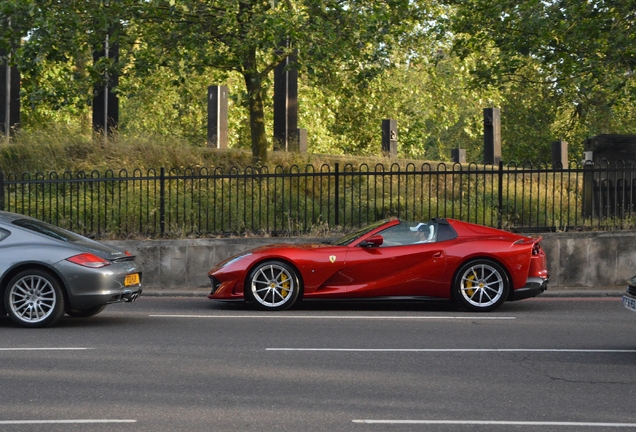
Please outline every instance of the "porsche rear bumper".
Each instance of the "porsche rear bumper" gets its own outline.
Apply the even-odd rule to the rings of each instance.
[[[83,310],[106,304],[130,302],[135,301],[142,292],[143,276],[143,267],[135,261],[113,262],[107,266],[99,268],[89,268],[77,265],[66,260],[62,260],[53,267],[64,281],[68,293],[69,303],[68,308],[72,310]],[[126,275],[138,274],[137,282],[132,285],[127,285]]]
[[[515,301],[529,298],[537,296],[543,292],[547,289],[547,285],[550,278],[549,279],[549,275],[547,278],[536,277],[532,277],[528,278],[525,286],[513,291],[510,296],[509,300]]]

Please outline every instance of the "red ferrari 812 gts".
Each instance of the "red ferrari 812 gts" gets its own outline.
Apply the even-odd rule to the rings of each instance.
[[[546,257],[540,245],[541,238],[533,238],[497,229],[451,219],[433,219],[427,222],[407,222],[396,218],[377,222],[330,243],[318,244],[283,244],[260,247],[232,257],[218,264],[207,273],[213,286],[208,298],[219,300],[244,299],[265,310],[280,310],[288,308],[300,299],[387,298],[407,298],[428,297],[453,299],[469,311],[492,311],[508,300],[518,300],[536,296],[546,290],[549,278]]]

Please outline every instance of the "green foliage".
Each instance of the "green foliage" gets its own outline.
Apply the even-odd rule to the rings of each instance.
[[[384,52],[395,38],[405,34],[417,21],[418,11],[422,8],[418,3],[406,0],[395,0],[380,2],[372,0],[342,1],[306,0],[301,1],[221,0],[206,2],[183,0],[167,1],[157,0],[146,3],[137,20],[143,28],[143,41],[137,54],[139,69],[152,71],[158,66],[168,65],[183,79],[194,71],[198,74],[207,67],[223,71],[233,71],[242,75],[245,86],[253,157],[263,160],[267,158],[266,116],[264,107],[268,77],[275,67],[290,55],[298,53],[296,68],[318,70],[333,67],[335,61],[355,56],[358,62],[376,62],[387,56]]]
[[[266,109],[269,76],[275,67],[292,54],[298,54],[296,66],[299,70],[320,71],[337,65],[354,63],[377,69],[385,63],[393,47],[413,39],[428,4],[410,0],[373,1],[308,0],[265,1],[259,0],[169,0],[138,1],[72,0],[65,2],[50,2],[46,0],[31,0],[26,3],[11,1],[0,10],[0,18],[20,16],[0,33],[0,48],[10,49],[25,76],[29,101],[34,112],[27,124],[58,120],[50,111],[71,104],[83,114],[94,86],[107,81],[109,76],[119,76],[122,85],[117,90],[121,96],[148,98],[148,86],[167,79],[183,87],[177,92],[168,92],[159,112],[168,120],[163,126],[155,122],[129,121],[130,130],[151,127],[160,135],[173,134],[197,141],[202,124],[200,110],[202,97],[194,91],[201,86],[195,82],[207,76],[210,81],[228,78],[233,71],[242,77],[244,89],[241,93],[249,116],[248,131],[254,158],[267,158]],[[118,47],[120,56],[114,59],[102,57],[93,62],[93,54],[107,48]],[[46,66],[52,63],[56,76],[48,76]],[[140,104],[131,100],[130,109],[134,110]],[[144,82],[144,90],[137,87]],[[177,113],[167,113],[170,108]]]
[[[470,161],[482,159],[482,109],[490,106],[502,107],[502,153],[505,161],[548,161],[550,143],[561,138],[569,142],[571,160],[581,160],[584,139],[600,133],[634,133],[636,110],[634,7],[630,2],[587,1],[583,2],[518,2],[510,0],[417,0],[288,0],[284,1],[190,0],[70,0],[62,2],[43,0],[3,0],[0,7],[0,55],[20,68],[22,83],[22,132],[37,135],[63,127],[90,143],[92,90],[110,75],[119,75],[120,142],[142,139],[198,148],[206,146],[207,85],[226,84],[230,91],[230,146],[235,149],[250,149],[255,157],[265,160],[272,130],[272,68],[294,52],[299,73],[299,127],[307,129],[309,153],[365,156],[380,155],[382,118],[398,119],[400,157],[448,161],[451,148],[465,148]],[[119,59],[94,59],[93,54],[103,50],[107,36],[111,46],[119,46]]]
[[[319,117],[318,127],[308,127],[309,131],[323,129],[338,144],[331,146],[331,152],[338,150],[343,154],[379,155],[381,150],[381,123],[383,119],[393,118],[398,120],[399,152],[401,157],[434,160],[450,160],[450,150],[459,147],[467,149],[470,160],[478,160],[483,143],[482,132],[482,106],[502,100],[496,91],[470,89],[468,66],[471,60],[460,61],[456,58],[445,54],[440,48],[433,59],[408,59],[408,53],[400,57],[395,56],[392,66],[381,72],[371,76],[362,74],[358,71],[342,71],[331,76],[327,85],[321,86],[316,78],[309,87],[312,97],[306,102],[308,106],[301,104],[301,119],[305,125],[314,125],[315,111],[322,109],[326,114]]]
[[[64,62],[53,62],[45,60],[26,73],[21,74],[21,81],[22,107],[21,124],[23,128],[38,130],[63,124],[68,125],[76,125],[85,130],[89,130],[91,126],[91,101],[92,89],[87,81],[83,77],[85,73],[80,65],[70,61]]]
[[[157,138],[164,137],[184,139],[196,146],[205,146],[207,138],[207,87],[221,82],[229,87],[230,94],[235,95],[241,91],[239,81],[228,79],[221,81],[222,77],[217,79],[214,72],[203,74],[192,73],[186,80],[168,68],[159,68],[150,76],[128,76],[121,80],[118,90],[120,97],[120,133],[129,135],[138,136],[150,133]],[[229,109],[229,141],[231,147],[240,147],[240,142],[249,142],[249,136],[245,135],[245,129],[241,127],[245,120],[245,108],[235,104],[231,98]]]
[[[558,2],[496,0],[469,0],[460,2],[452,1],[454,13],[448,21],[447,29],[452,36],[455,51],[462,59],[480,52],[487,54],[471,70],[476,85],[500,89],[504,97],[503,110],[502,141],[510,139],[507,152],[509,156],[516,153],[511,147],[520,147],[519,157],[537,160],[537,142],[531,143],[533,129],[543,151],[548,141],[563,138],[572,145],[571,153],[580,158],[583,139],[601,133],[633,133],[633,108],[636,103],[633,71],[636,64],[636,28],[634,21],[634,3],[629,1],[610,2],[605,0]]]

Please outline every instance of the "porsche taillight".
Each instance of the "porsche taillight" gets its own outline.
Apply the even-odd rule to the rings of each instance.
[[[66,259],[68,261],[85,267],[94,268],[99,268],[104,267],[110,265],[109,261],[90,253],[83,253]]]

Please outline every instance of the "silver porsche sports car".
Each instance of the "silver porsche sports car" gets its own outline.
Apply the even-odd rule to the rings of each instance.
[[[142,267],[131,254],[30,217],[12,213],[0,211],[0,316],[9,315],[14,322],[25,327],[42,327],[55,324],[65,313],[73,317],[87,317],[99,314],[109,303],[130,302],[136,300],[142,291]]]

